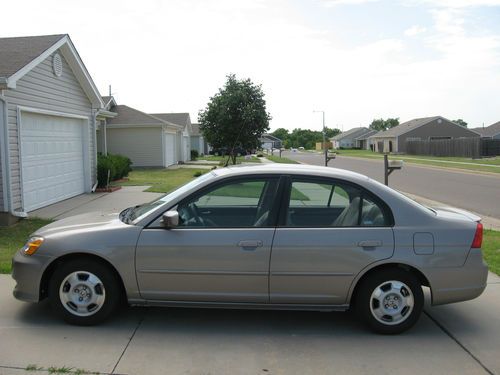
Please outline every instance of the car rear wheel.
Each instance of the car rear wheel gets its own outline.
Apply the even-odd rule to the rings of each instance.
[[[49,286],[49,300],[54,310],[66,321],[71,324],[80,325],[93,325],[98,324],[105,320],[115,311],[119,304],[121,291],[119,282],[115,276],[113,271],[103,264],[92,260],[80,259],[67,262],[58,267],[52,276]]]
[[[356,311],[359,317],[374,331],[378,333],[389,334],[395,334],[403,332],[410,328],[419,320],[423,306],[424,299],[421,286],[416,277],[411,273],[401,269],[390,269],[377,273],[373,273],[363,280],[355,302]]]

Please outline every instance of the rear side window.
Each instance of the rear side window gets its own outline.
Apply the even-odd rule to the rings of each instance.
[[[286,226],[291,227],[356,227],[360,226],[367,227],[377,227],[390,225],[389,216],[381,203],[361,188],[337,181],[328,182],[322,181],[299,180],[293,179],[291,185],[289,202],[286,214]]]

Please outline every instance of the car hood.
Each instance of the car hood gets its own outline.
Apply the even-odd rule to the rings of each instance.
[[[73,216],[58,220],[37,230],[35,235],[43,236],[70,231],[84,231],[96,229],[107,226],[120,225],[120,224],[125,225],[119,218],[119,213],[113,213],[111,214],[99,212],[93,212]]]
[[[470,221],[479,222],[482,218],[468,211],[452,207],[444,207],[432,207],[436,212],[438,217],[466,220]]]

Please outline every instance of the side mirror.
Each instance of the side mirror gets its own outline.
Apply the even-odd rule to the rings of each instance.
[[[171,229],[177,227],[179,223],[179,215],[177,211],[171,210],[173,211],[168,211],[163,214],[162,217],[162,222],[164,227],[168,229]]]

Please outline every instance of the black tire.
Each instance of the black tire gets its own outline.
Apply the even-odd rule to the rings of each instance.
[[[354,309],[359,318],[372,330],[377,333],[386,334],[399,334],[411,328],[418,320],[423,309],[424,299],[422,288],[417,278],[410,272],[402,269],[394,268],[392,269],[386,269],[379,272],[374,272],[361,281],[358,292],[356,296]],[[403,295],[410,292],[413,297],[413,308],[407,307],[406,313],[401,319],[400,323],[396,323],[399,320],[391,321],[392,317],[389,315],[377,318],[376,313],[371,310],[377,310],[381,313],[388,311],[392,311],[390,306],[397,305],[398,301],[390,300],[388,306],[388,310],[380,310],[379,302],[376,297],[372,299],[372,293],[382,285],[381,289],[386,288],[388,291],[391,285],[390,281],[396,281],[404,284],[403,290]],[[405,308],[403,302],[400,306],[392,307],[403,315]],[[401,302],[402,297],[398,297]],[[392,299],[390,295],[388,299]]]
[[[49,300],[53,310],[67,322],[74,325],[87,326],[99,324],[112,315],[120,304],[122,291],[120,282],[115,275],[114,271],[104,264],[91,259],[75,259],[64,263],[57,267],[50,280],[48,294]],[[72,306],[77,306],[69,302],[65,303],[60,296],[60,290],[78,288],[79,286],[71,286],[65,279],[76,272],[77,278],[82,278],[82,282],[86,282],[85,277],[91,274],[95,275],[100,281],[93,289],[94,294],[103,300],[103,303],[96,304],[96,308],[90,304],[90,308],[84,307],[87,309],[86,316],[80,316],[76,310],[72,312]],[[74,293],[72,295],[78,297],[78,294]],[[65,286],[61,286],[64,281]]]

